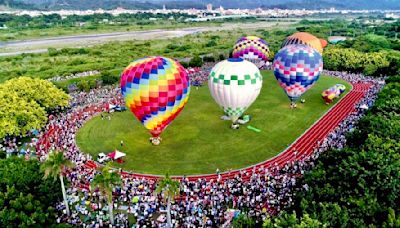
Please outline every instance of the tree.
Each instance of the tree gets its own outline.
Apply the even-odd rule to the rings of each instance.
[[[47,227],[55,225],[56,221],[54,206],[55,202],[61,201],[61,195],[59,189],[59,183],[51,179],[43,180],[44,173],[40,169],[40,163],[36,160],[25,161],[23,158],[13,157],[6,159],[0,159],[0,227]]]
[[[88,81],[86,80],[80,80],[77,85],[77,87],[80,88],[78,89],[82,91],[89,92],[90,90],[90,86]]]
[[[391,45],[389,41],[386,37],[373,34],[368,34],[366,35],[360,36],[353,40],[345,41],[351,43],[351,47],[359,51],[364,52],[375,52],[386,49],[390,49]]]
[[[398,70],[397,66],[399,66],[398,60],[400,59],[398,52],[392,51],[390,52],[386,51],[372,52],[366,53],[358,51],[352,48],[344,48],[330,47],[325,50],[323,54],[324,58],[324,66],[326,69],[344,71],[342,70],[358,73],[363,73],[367,75],[375,76],[382,75],[387,75],[396,74]]]
[[[246,215],[246,214],[240,213],[237,218],[234,219],[232,224],[234,228],[247,228],[254,227],[255,225],[255,221],[251,218]]]
[[[48,55],[51,56],[56,56],[58,53],[57,49],[53,48],[48,48]]]
[[[205,47],[212,47],[217,46],[217,42],[213,39],[209,41],[205,44]]]
[[[33,101],[28,101],[19,96],[16,92],[10,91],[5,90],[0,87],[0,103],[3,105],[0,105],[0,138],[3,138],[8,135],[24,135],[32,129],[39,129],[44,126],[47,120],[45,109],[35,102]]]
[[[171,217],[171,203],[174,199],[174,197],[178,194],[179,190],[179,182],[174,180],[170,178],[168,174],[163,179],[159,181],[156,191],[157,193],[161,193],[166,201],[167,201],[167,219],[168,227],[170,228],[174,227],[172,226]]]
[[[192,67],[201,67],[203,65],[203,61],[201,57],[197,55],[193,57],[189,62],[189,66]]]
[[[53,84],[47,81],[39,79],[34,79],[26,77],[19,77],[21,78],[11,79],[0,85],[0,103],[2,104],[0,107],[0,138],[3,138],[8,135],[20,135],[24,136],[29,131],[33,129],[39,129],[44,126],[47,120],[47,115],[46,111],[52,110],[58,107],[63,107],[68,105],[69,96],[61,90],[56,88]]]
[[[393,227],[400,227],[400,216],[398,216],[398,213],[396,217],[396,211],[391,208],[389,208],[389,211],[387,221],[383,223],[383,227],[388,227],[386,228]]]
[[[116,83],[118,80],[119,82],[119,76],[115,75],[114,76],[111,72],[107,71],[102,73],[101,74],[101,78],[102,82],[106,85],[112,85]]]
[[[268,217],[263,221],[263,228],[285,227],[304,228],[312,228],[327,227],[327,225],[323,224],[319,221],[315,219],[313,219],[307,214],[306,214],[302,217],[298,218],[295,212],[291,213],[287,213],[285,212],[279,216],[274,218]]]
[[[20,77],[18,78],[9,80],[2,84],[0,87],[8,92],[14,92],[20,97],[28,101],[28,102],[33,101],[43,107],[47,110],[50,110],[59,107],[64,107],[68,105],[68,101],[69,97],[66,93],[59,89],[53,84],[50,82],[45,80],[37,79],[26,77]]]
[[[204,62],[215,62],[215,60],[214,56],[204,56],[203,59]]]
[[[400,109],[400,83],[394,82],[388,84],[380,93],[374,105],[358,123],[355,130],[347,136],[348,146],[341,150],[330,150],[322,153],[313,169],[305,174],[297,183],[299,188],[305,185],[309,186],[308,190],[303,190],[296,193],[293,204],[288,210],[295,211],[301,220],[308,214],[311,219],[319,221],[330,227],[365,227],[374,226],[395,227],[399,219],[395,217],[400,213],[400,166],[400,143],[398,139],[400,135],[400,120],[398,116]],[[291,222],[293,215],[280,214],[277,221],[266,222],[278,226],[282,221]],[[291,225],[286,222],[285,227]]]
[[[101,170],[100,174],[96,175],[92,182],[92,186],[94,187],[98,187],[98,188],[104,195],[105,196],[108,203],[108,208],[109,212],[110,222],[113,226],[114,222],[113,207],[113,204],[112,191],[115,186],[121,183],[121,176],[117,173],[111,169],[111,163],[107,163]]]
[[[331,70],[344,70],[352,72],[360,72],[363,70],[364,58],[364,54],[350,48],[344,49],[346,48],[341,48],[329,47],[324,50],[323,56],[324,58],[324,68]]]
[[[63,153],[59,151],[53,151],[48,154],[47,160],[43,163],[42,162],[41,168],[45,175],[44,176],[44,180],[52,176],[55,181],[58,177],[59,178],[61,185],[61,187],[63,198],[64,203],[66,207],[66,211],[68,216],[70,215],[70,212],[66,194],[64,182],[64,177],[63,172],[64,172],[66,168],[70,168],[73,167],[73,163],[69,160],[65,158]]]

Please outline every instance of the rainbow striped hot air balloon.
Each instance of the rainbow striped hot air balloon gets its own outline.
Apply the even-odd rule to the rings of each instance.
[[[160,139],[159,136],[163,131],[179,114],[188,100],[190,91],[190,85],[188,76],[185,69],[176,61],[169,58],[161,57],[149,57],[137,60],[131,63],[122,73],[120,82],[122,94],[124,97],[126,105],[137,118],[150,132],[153,137]]]
[[[318,80],[323,68],[323,61],[320,53],[311,47],[304,45],[289,45],[282,48],[275,56],[273,64],[274,70],[274,74],[280,85],[284,90],[289,98],[293,103],[299,99],[301,95],[314,85],[314,83]]]
[[[238,40],[234,46],[234,49],[232,53],[233,58],[241,58],[256,64],[268,62],[269,50],[267,42],[260,38],[255,36],[246,36],[248,37],[243,37]]]

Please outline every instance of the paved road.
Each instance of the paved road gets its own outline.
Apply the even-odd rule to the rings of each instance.
[[[172,30],[159,29],[143,31],[119,32],[97,34],[81,35],[67,36],[46,38],[27,40],[3,42],[0,42],[0,56],[5,56],[16,55],[24,53],[39,53],[46,52],[49,47],[59,48],[66,47],[82,47],[94,45],[117,40],[140,40],[163,39],[179,37],[207,31],[226,30],[230,30],[240,28],[244,29],[265,28],[276,26],[277,22],[258,22],[256,23],[246,23],[240,24],[230,23],[224,24],[219,27],[195,27]],[[289,22],[282,22],[279,26],[293,24]]]
[[[48,47],[55,45],[69,46],[87,46],[84,44],[102,43],[113,40],[141,40],[152,39],[169,38],[178,37],[210,30],[207,28],[183,28],[185,29],[171,30],[163,30],[159,29],[155,30],[140,31],[124,32],[119,32],[98,34],[67,36],[47,38],[28,40],[4,42],[0,42],[0,47],[7,51],[5,52],[0,52],[0,56],[4,56],[20,54],[25,53],[37,53],[46,52]],[[41,47],[47,47],[45,48],[39,48]]]
[[[48,45],[53,44],[73,42],[80,41],[88,41],[110,39],[126,38],[131,39],[139,39],[144,36],[153,36],[151,35],[159,36],[171,36],[177,37],[186,35],[207,30],[207,28],[183,28],[185,29],[173,30],[163,30],[159,29],[155,30],[140,31],[124,32],[120,32],[97,34],[69,36],[56,37],[28,40],[17,41],[3,42],[0,43],[0,47],[7,47],[24,46],[39,45],[43,44]]]

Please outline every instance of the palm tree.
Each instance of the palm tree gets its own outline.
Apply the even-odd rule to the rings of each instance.
[[[167,174],[164,179],[160,180],[157,187],[156,192],[158,193],[162,193],[162,194],[165,200],[166,198],[167,204],[167,218],[168,228],[172,228],[171,215],[171,210],[170,212],[171,206],[171,202],[178,193],[179,191],[179,182],[171,179],[168,174]]]
[[[111,224],[114,225],[113,207],[113,203],[112,194],[113,187],[121,183],[121,176],[117,173],[112,170],[111,165],[112,164],[108,163],[101,169],[101,173],[96,175],[92,182],[92,186],[94,187],[98,187],[101,192],[105,195],[108,203],[109,215]]]
[[[66,207],[66,211],[68,216],[70,215],[70,212],[66,194],[64,182],[63,178],[64,178],[63,172],[65,168],[71,168],[75,165],[72,162],[64,157],[63,152],[59,151],[51,151],[48,155],[48,156],[45,162],[41,164],[41,169],[44,173],[44,179],[47,179],[49,177],[53,177],[55,181],[58,177],[60,179],[63,198],[64,203]]]

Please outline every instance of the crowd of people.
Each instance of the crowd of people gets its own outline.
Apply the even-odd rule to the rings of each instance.
[[[230,222],[232,218],[230,213],[232,209],[246,214],[260,224],[268,216],[277,214],[284,208],[291,204],[295,192],[302,188],[307,190],[309,186],[298,186],[296,182],[297,178],[313,167],[315,159],[326,150],[331,148],[342,149],[346,143],[345,133],[353,129],[357,120],[364,114],[365,109],[360,107],[364,104],[372,106],[377,94],[384,85],[383,79],[370,78],[362,75],[339,72],[325,71],[327,75],[338,77],[353,83],[366,82],[372,85],[363,99],[356,106],[356,111],[347,116],[327,137],[316,145],[311,156],[299,156],[295,161],[289,161],[282,166],[277,165],[270,167],[257,167],[250,171],[242,170],[229,179],[216,178],[211,180],[202,179],[190,180],[184,176],[180,180],[180,191],[171,208],[172,224],[176,227],[220,227]],[[71,94],[70,106],[66,111],[50,116],[48,124],[38,133],[37,140],[33,141],[37,156],[41,161],[45,160],[48,153],[53,150],[61,150],[67,158],[74,162],[75,167],[67,171],[66,176],[71,183],[67,191],[71,215],[67,217],[64,202],[57,203],[58,217],[57,221],[85,227],[101,227],[109,225],[106,200],[98,190],[90,188],[90,184],[96,174],[96,170],[86,166],[87,161],[93,160],[91,156],[82,152],[76,144],[75,139],[77,130],[87,121],[97,115],[101,115],[106,109],[107,104],[119,105],[123,103],[119,88],[107,86],[86,92],[77,92]],[[123,227],[131,226],[142,227],[166,227],[165,215],[166,205],[160,194],[154,194],[157,184],[155,180],[140,178],[130,175],[123,175],[123,183],[115,188],[113,192],[113,207],[116,211],[116,226]],[[206,64],[202,69],[189,74],[192,83],[197,80],[201,86],[206,80],[213,64]],[[15,140],[9,139],[3,148],[17,148]],[[132,214],[135,220],[134,224],[129,224],[127,214]]]
[[[188,68],[188,75],[190,79],[191,85],[196,87],[197,88],[202,86],[208,81],[208,77],[211,70],[215,63],[213,63],[205,62],[202,67],[196,68]]]
[[[365,92],[364,96],[355,106],[355,111],[351,113],[325,138],[325,140],[315,151],[317,154],[321,152],[331,148],[338,149],[342,149],[346,144],[346,140],[345,133],[354,130],[355,125],[358,121],[365,113],[369,108],[373,106],[378,94],[382,89],[385,84],[384,78],[380,78],[365,76],[361,74],[357,74],[344,72],[324,71],[324,74],[327,75],[337,77],[352,83],[366,83],[370,85],[370,88]]]

